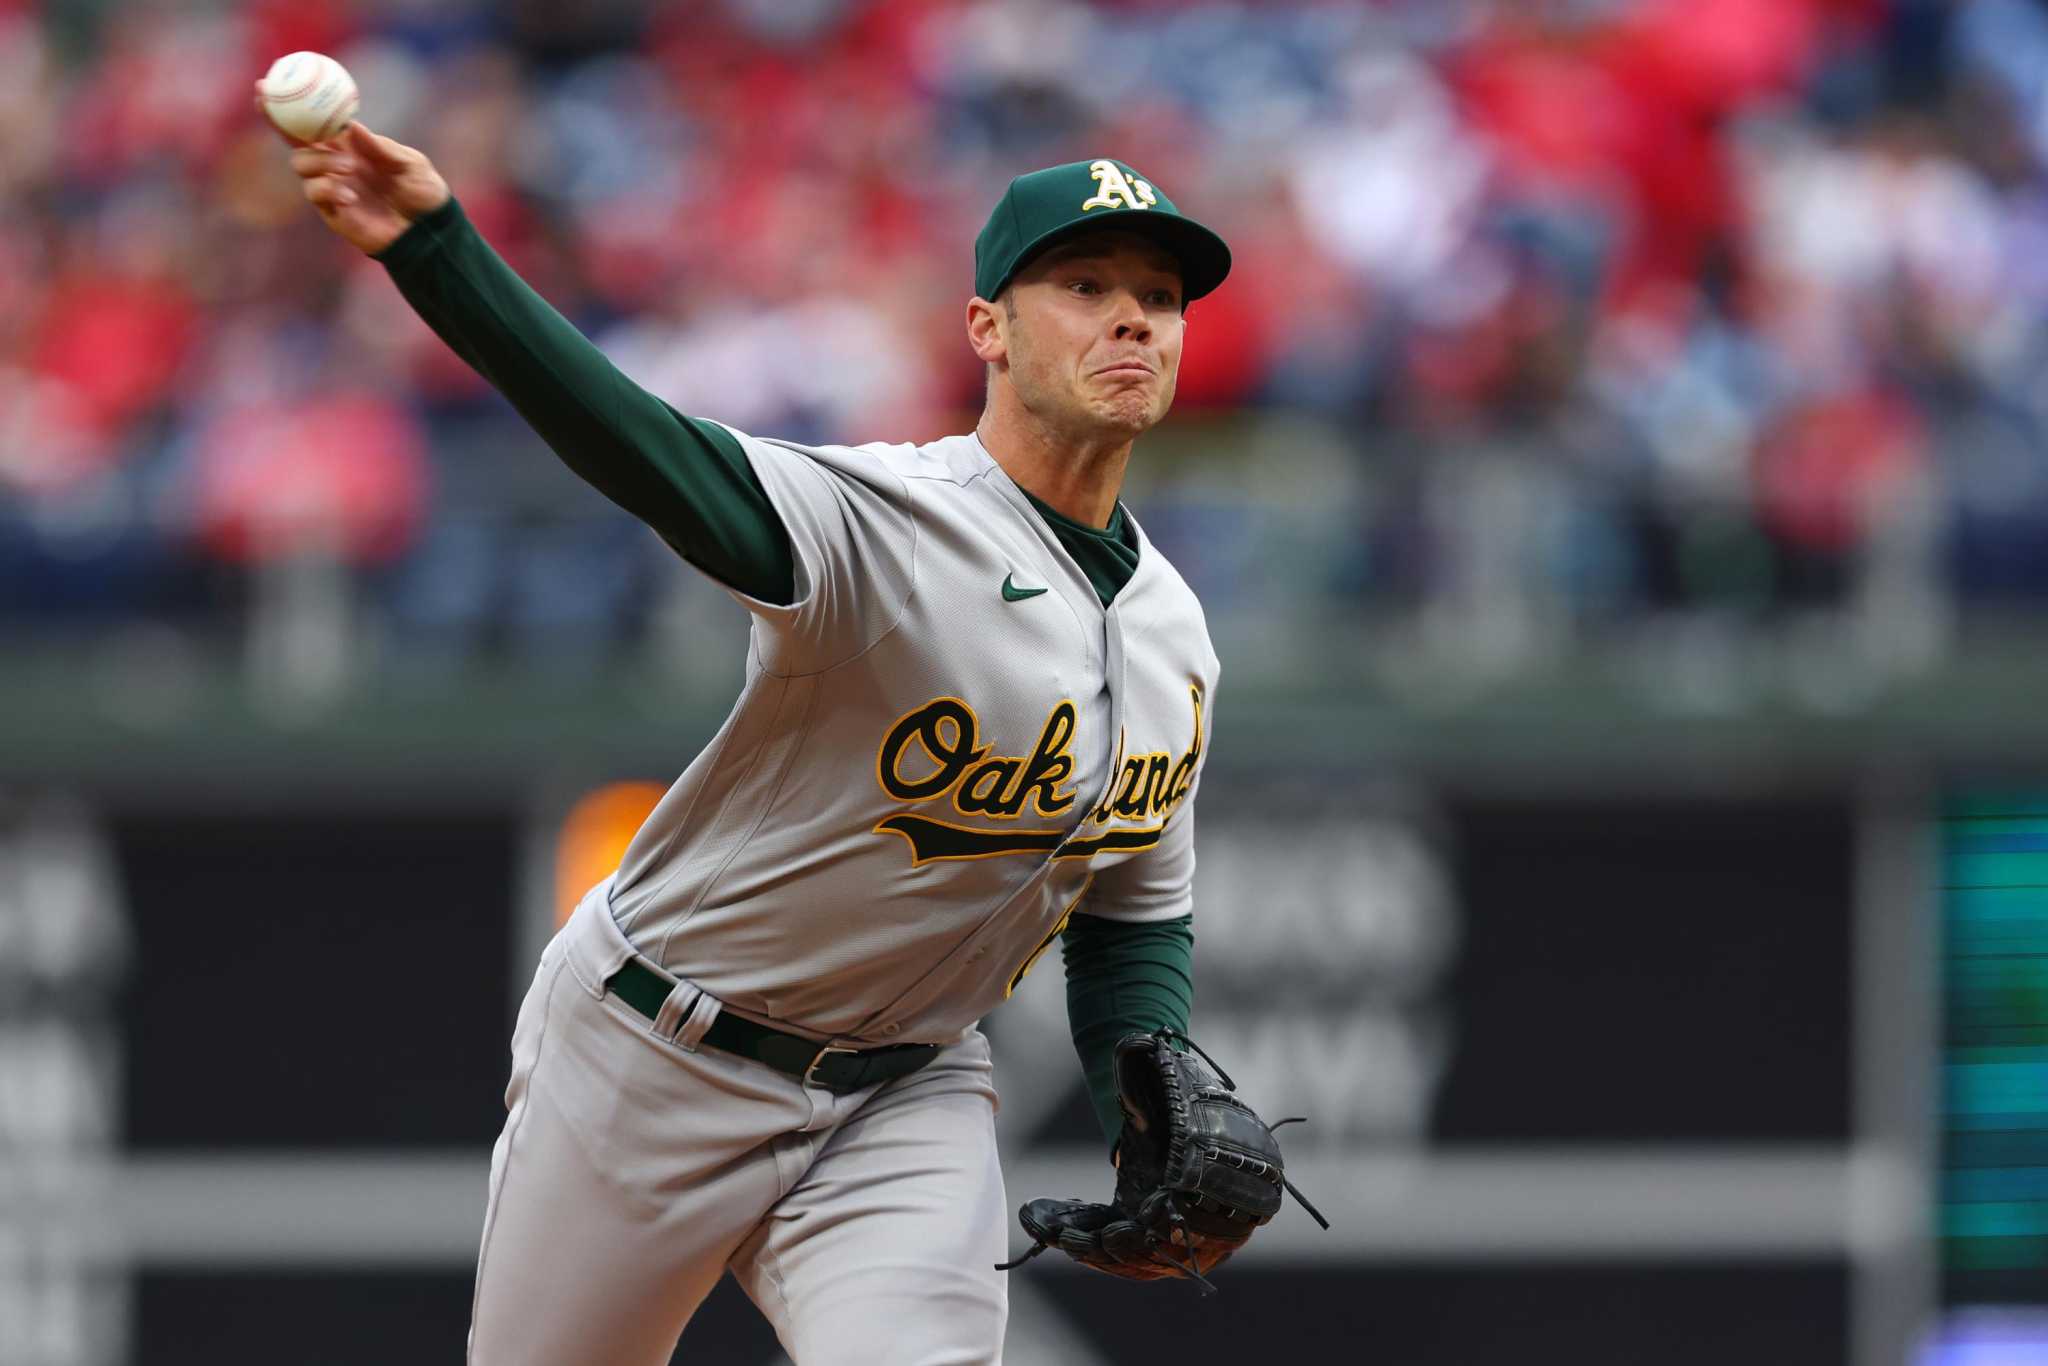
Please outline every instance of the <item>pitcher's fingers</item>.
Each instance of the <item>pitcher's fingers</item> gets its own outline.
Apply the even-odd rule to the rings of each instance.
[[[342,143],[360,154],[372,166],[385,171],[398,171],[414,165],[420,157],[416,150],[394,140],[375,133],[358,120],[350,124],[340,139]]]
[[[315,176],[304,180],[302,187],[306,198],[316,206],[325,209],[334,209],[356,204],[358,197],[357,191],[344,181],[330,176]]]
[[[346,153],[332,150],[325,144],[298,147],[291,153],[289,161],[292,170],[304,179],[319,175],[350,175],[360,173],[362,168],[358,159]]]

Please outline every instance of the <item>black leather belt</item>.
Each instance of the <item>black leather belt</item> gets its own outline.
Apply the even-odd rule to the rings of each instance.
[[[941,1051],[939,1045],[911,1043],[863,1050],[819,1045],[814,1041],[754,1023],[722,1010],[703,1035],[703,1043],[768,1065],[835,1094],[842,1095],[913,1073],[929,1063]],[[605,984],[605,989],[654,1021],[675,984],[637,959],[629,959]]]

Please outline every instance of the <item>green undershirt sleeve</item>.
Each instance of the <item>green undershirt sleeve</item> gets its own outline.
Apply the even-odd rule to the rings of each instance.
[[[421,218],[378,256],[406,300],[448,345],[497,389],[573,471],[657,532],[679,555],[734,589],[771,603],[786,604],[794,598],[793,557],[788,535],[736,438],[717,424],[683,416],[623,375],[606,357],[511,269],[471,224],[454,198]]]
[[[1097,1117],[1112,1147],[1123,1123],[1114,1078],[1113,1053],[1116,1042],[1125,1035],[1169,1026],[1185,1031],[1192,1008],[1192,916],[1161,922],[1133,924],[1085,913],[1074,914],[1062,936],[1069,1024]]]

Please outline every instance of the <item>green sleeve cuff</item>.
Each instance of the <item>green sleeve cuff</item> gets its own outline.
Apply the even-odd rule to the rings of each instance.
[[[1192,959],[1194,938],[1191,915],[1164,922],[1132,924],[1082,912],[1074,915],[1062,935],[1062,952],[1066,975],[1069,1024],[1088,1085],[1090,1099],[1105,1136],[1113,1147],[1121,1129],[1122,1115],[1116,1092],[1113,1055],[1116,1042],[1127,1034],[1169,1027],[1186,1031],[1192,1006]]]
[[[448,232],[466,229],[470,223],[459,202],[452,193],[444,204],[414,220],[392,243],[371,256],[394,275],[402,274],[435,252]]]

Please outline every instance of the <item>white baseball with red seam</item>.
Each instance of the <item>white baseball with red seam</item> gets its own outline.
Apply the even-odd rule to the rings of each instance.
[[[277,59],[259,85],[264,113],[283,133],[306,142],[323,142],[339,134],[356,115],[359,103],[358,88],[346,69],[333,59],[317,52],[299,51]]]

